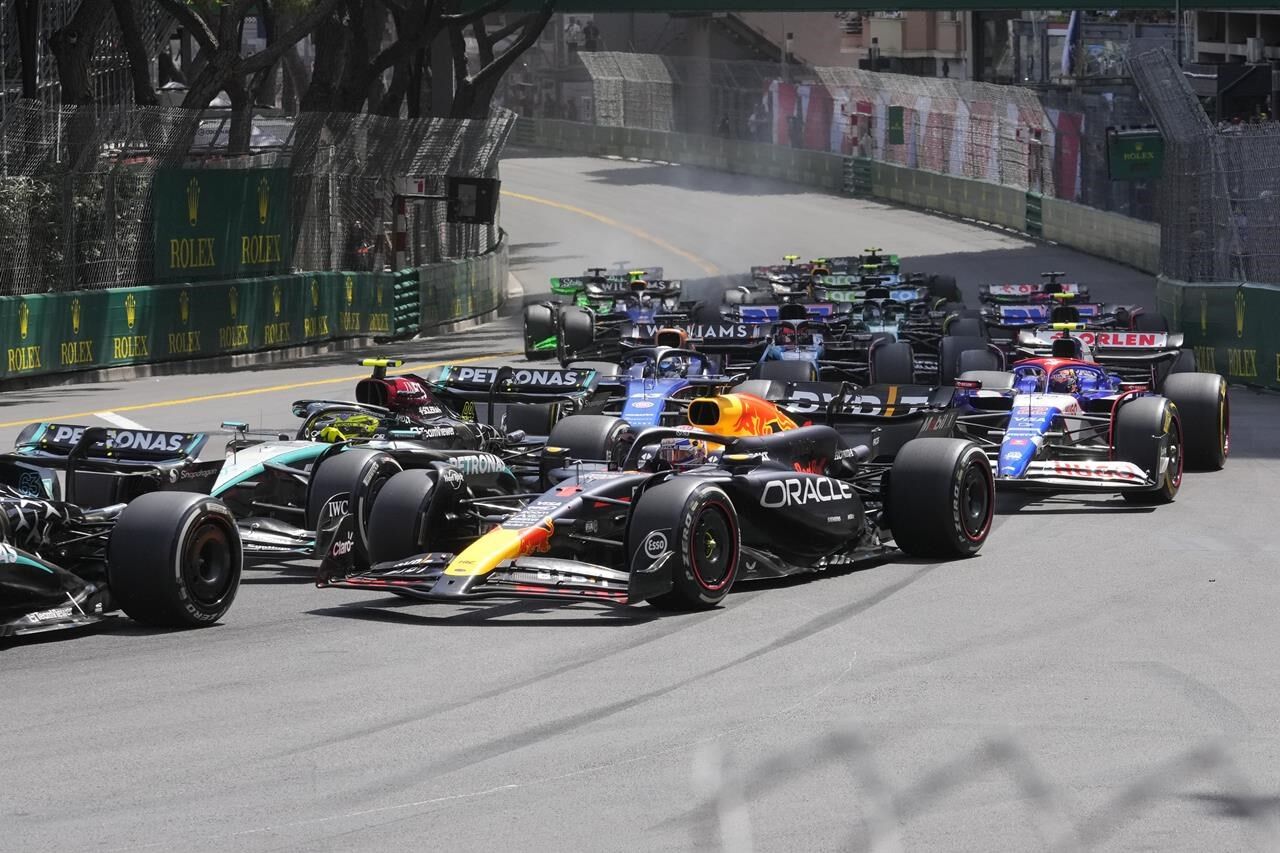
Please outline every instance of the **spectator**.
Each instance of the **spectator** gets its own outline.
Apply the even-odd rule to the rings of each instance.
[[[722,137],[727,138],[731,135],[731,128],[729,118],[727,114],[722,114],[722,117],[717,128],[717,134]]]
[[[593,52],[599,49],[600,32],[593,20],[589,20],[583,30],[584,40],[583,42],[584,50],[588,52]]]
[[[571,17],[568,25],[565,30],[565,39],[570,57],[575,57],[584,38],[584,30],[578,22],[576,18]]]
[[[370,233],[361,220],[357,219],[352,222],[349,234],[346,263],[346,269],[357,271],[368,271],[373,269],[373,243]]]
[[[762,133],[764,122],[759,106],[757,106],[750,115],[748,121],[748,128],[749,138],[753,141],[758,142],[762,141]]]
[[[573,122],[579,121],[579,116],[575,98],[570,97],[567,102],[565,112],[565,116],[566,120]]]

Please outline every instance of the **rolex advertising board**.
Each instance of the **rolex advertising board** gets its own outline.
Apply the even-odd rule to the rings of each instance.
[[[153,213],[155,244],[154,278],[158,281],[189,280],[264,275],[288,271],[291,259],[289,170],[281,169],[225,170],[174,168],[158,170],[153,183]]]

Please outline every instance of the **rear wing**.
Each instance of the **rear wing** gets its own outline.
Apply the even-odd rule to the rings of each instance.
[[[1111,352],[1117,354],[1139,354],[1143,352],[1161,354],[1179,350],[1184,346],[1182,333],[1146,332],[1118,330],[1095,330],[1044,327],[1029,331],[1023,331],[1018,338],[1019,347],[1051,349],[1055,340],[1069,337],[1077,339],[1091,348],[1096,356]]]
[[[982,302],[1015,304],[1039,296],[1044,296],[1055,292],[1072,294],[1081,299],[1088,299],[1089,289],[1077,283],[1057,282],[1041,282],[1039,283],[1004,284],[979,285],[979,298]]]
[[[202,432],[192,433],[95,427],[38,421],[25,427],[16,440],[14,455],[24,459],[37,459],[51,467],[61,467],[57,463],[72,457],[129,464],[174,464],[196,459],[208,440],[208,435]]]
[[[769,324],[778,322],[782,306],[774,304],[754,305],[743,304],[734,306],[737,314],[737,322],[748,324]],[[836,319],[848,319],[848,307],[830,302],[821,303],[799,303],[805,310],[808,320],[828,321]]]
[[[1012,304],[1002,303],[987,309],[986,316],[987,321],[1000,325],[1015,326],[1025,326],[1049,323],[1057,306],[1052,303],[1047,302],[1034,304]],[[1077,311],[1077,315],[1082,321],[1099,320],[1113,315],[1115,311],[1108,311],[1104,305],[1089,303],[1072,303],[1068,304]]]
[[[439,375],[432,380],[430,387],[433,392],[446,398],[450,396],[471,399],[493,399],[507,401],[522,401],[526,399],[546,402],[589,394],[597,388],[599,375],[596,370],[589,368],[545,368],[518,366],[488,366],[450,365],[441,369]]]

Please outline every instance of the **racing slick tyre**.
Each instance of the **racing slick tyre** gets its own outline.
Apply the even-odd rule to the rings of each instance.
[[[811,361],[797,360],[787,361],[772,360],[757,363],[750,371],[749,378],[754,379],[787,382],[802,382],[817,381],[819,377],[815,366]]]
[[[1141,397],[1122,404],[1113,421],[1113,456],[1115,460],[1135,464],[1159,481],[1154,489],[1140,491],[1128,489],[1120,493],[1126,501],[1138,504],[1165,504],[1173,501],[1181,484],[1184,460],[1180,425],[1176,408],[1170,400],[1162,397]]]
[[[976,444],[962,439],[944,438],[918,438],[905,443],[893,462],[889,477],[886,509],[894,541],[899,549],[910,556],[938,558],[971,556],[980,549],[992,526],[995,502],[995,485],[988,457]]]
[[[136,498],[121,513],[107,543],[108,585],[115,603],[134,621],[158,627],[197,628],[214,624],[229,610],[238,589],[243,562],[240,537],[230,511],[219,501],[208,496],[181,492],[152,492]]]
[[[1147,332],[1168,332],[1169,328],[1168,319],[1161,314],[1143,312],[1133,317],[1132,326],[1134,331]]]
[[[880,343],[869,352],[871,384],[912,385],[915,378],[913,350],[909,342]]]
[[[548,359],[554,357],[555,353],[552,349],[535,350],[536,344],[556,336],[556,326],[554,312],[550,306],[539,304],[525,306],[523,317],[524,356],[531,361]]]
[[[342,493],[347,495],[347,506],[338,508],[337,512],[348,512],[354,517],[359,545],[363,554],[368,554],[367,523],[375,498],[389,479],[401,470],[400,464],[388,454],[363,448],[351,448],[323,458],[312,473],[307,494],[306,529],[316,530],[327,503]]]
[[[694,323],[704,325],[712,325],[719,324],[724,322],[724,318],[721,313],[719,305],[714,303],[702,302],[695,305],[691,313],[691,318]]]
[[[1176,406],[1182,432],[1183,450],[1187,467],[1193,470],[1207,471],[1220,470],[1225,464],[1229,453],[1230,427],[1230,408],[1226,380],[1218,374],[1206,373],[1175,373],[1166,379],[1161,393]]]
[[[564,418],[553,425],[540,459],[540,478],[544,489],[554,484],[552,471],[567,469],[569,463],[575,461],[594,463],[597,468],[601,462],[609,469],[624,458],[634,436],[629,424],[619,418],[603,415],[578,414]]]
[[[715,608],[730,591],[738,573],[741,551],[739,523],[735,509],[725,492],[712,484],[677,478],[642,493],[628,523],[627,554],[635,554],[642,548],[646,557],[656,559],[668,550],[673,553],[664,566],[670,571],[672,586],[669,591],[648,599],[648,603],[659,610],[692,611]]]
[[[985,337],[985,327],[980,318],[964,316],[955,316],[946,325],[945,335],[959,337]]]
[[[441,512],[432,512],[434,502],[439,496],[437,485],[440,474],[434,470],[415,469],[398,472],[388,480],[373,502],[368,518],[369,560],[371,564],[394,561],[431,551],[431,533],[439,527],[431,522]]]
[[[585,310],[575,307],[566,307],[561,310],[559,316],[559,330],[556,355],[562,364],[577,359],[577,354],[582,350],[590,347],[594,342],[595,336],[594,317]]]
[[[963,351],[959,354],[957,370],[959,374],[973,371],[988,372],[1001,372],[1003,367],[998,356],[989,349],[980,350],[971,349]]]
[[[989,351],[987,339],[981,337],[971,336],[958,336],[948,335],[940,339],[939,350],[939,383],[943,385],[951,385],[960,372],[960,356],[967,351]]]
[[[928,286],[931,295],[957,302],[961,302],[961,296],[955,276],[939,274],[933,277]]]

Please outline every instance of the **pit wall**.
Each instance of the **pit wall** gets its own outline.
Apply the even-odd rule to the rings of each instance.
[[[507,249],[505,239],[494,251],[479,257],[446,262],[398,272],[316,272],[187,284],[171,283],[63,293],[0,297],[0,382],[23,380],[42,375],[241,354],[322,344],[343,339],[408,337],[431,328],[497,311],[505,297],[507,282]]]

